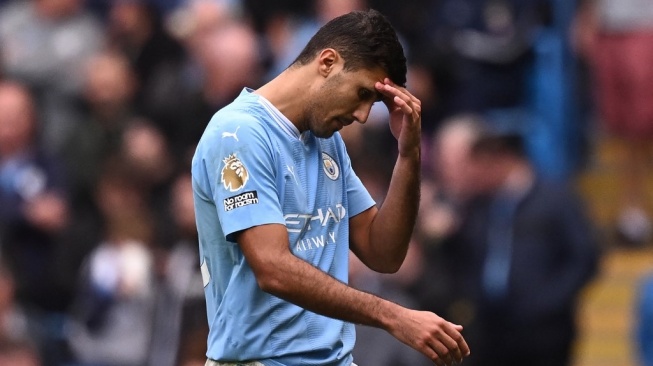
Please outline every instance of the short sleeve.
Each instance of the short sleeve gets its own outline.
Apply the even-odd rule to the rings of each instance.
[[[255,226],[273,223],[285,224],[280,206],[278,191],[276,187],[275,156],[273,147],[269,137],[259,121],[242,113],[241,118],[229,118],[228,122],[220,124],[206,134],[206,141],[201,141],[198,151],[205,169],[211,196],[216,208],[222,230],[227,239],[231,241],[230,234]]]

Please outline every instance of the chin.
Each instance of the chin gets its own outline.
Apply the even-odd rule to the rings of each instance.
[[[316,137],[321,138],[329,138],[333,136],[337,131],[320,131],[318,132],[314,131],[313,133]]]

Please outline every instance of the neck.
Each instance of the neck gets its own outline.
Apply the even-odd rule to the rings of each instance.
[[[298,128],[300,132],[306,131],[306,126],[303,126],[304,109],[307,98],[310,98],[311,90],[313,86],[311,77],[306,75],[305,68],[299,67],[291,67],[280,74],[275,78],[255,91],[255,93],[264,97]]]

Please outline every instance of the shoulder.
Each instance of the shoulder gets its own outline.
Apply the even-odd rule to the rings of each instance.
[[[228,128],[236,127],[240,125],[250,130],[263,129],[270,117],[268,113],[266,113],[265,109],[257,100],[253,95],[243,93],[231,103],[222,108],[214,114],[210,121],[209,125],[218,128]]]
[[[211,119],[198,144],[196,154],[208,156],[220,156],[237,151],[241,155],[246,153],[259,154],[263,152],[272,152],[272,141],[269,131],[267,117],[260,111],[254,103],[244,103],[236,101],[217,112]]]
[[[267,145],[270,140],[269,132],[265,127],[266,123],[250,115],[245,114],[238,116],[230,116],[230,118],[224,119],[218,118],[215,123],[211,122],[205,133],[214,145],[219,140],[218,144],[224,147],[238,147],[242,148],[252,144],[258,144],[262,143]]]
[[[230,138],[235,141],[239,141],[243,138],[265,134],[267,122],[267,117],[260,106],[247,100],[243,101],[241,97],[235,100],[235,101],[221,109],[213,115],[208,125],[204,134],[213,138],[224,139]]]

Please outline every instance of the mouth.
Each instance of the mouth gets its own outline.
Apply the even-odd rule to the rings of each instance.
[[[349,125],[353,123],[353,120],[351,120],[343,118],[337,118],[337,122],[339,122],[340,126],[340,128],[342,128]]]

